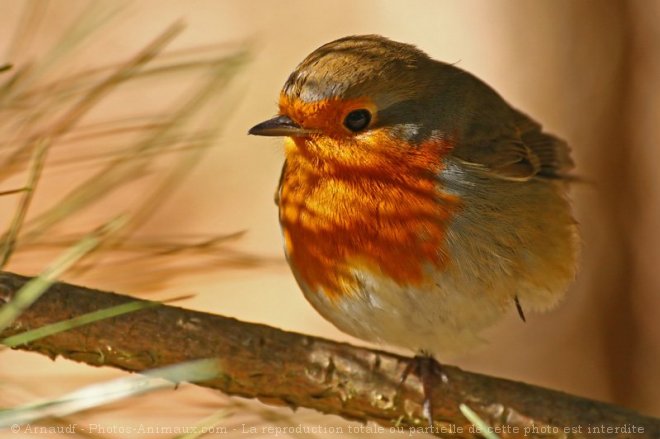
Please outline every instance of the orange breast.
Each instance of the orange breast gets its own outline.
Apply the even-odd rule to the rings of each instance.
[[[404,148],[387,148],[388,153],[374,155],[361,167],[347,166],[326,160],[322,162],[315,155],[310,155],[304,139],[288,140],[287,163],[282,179],[279,198],[280,216],[289,261],[300,279],[313,291],[323,290],[334,298],[352,292],[357,282],[351,271],[356,268],[387,276],[400,284],[420,285],[424,280],[424,267],[429,264],[441,269],[446,261],[446,253],[442,250],[446,224],[461,203],[457,198],[445,193],[438,187],[437,176],[441,169],[441,159],[449,147],[448,143],[437,140],[418,145],[409,151]]]

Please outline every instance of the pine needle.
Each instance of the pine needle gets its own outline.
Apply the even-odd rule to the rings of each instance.
[[[24,222],[38,182],[41,176],[49,144],[48,139],[41,139],[36,148],[33,158],[33,163],[30,170],[26,186],[15,213],[9,229],[2,237],[0,244],[0,269],[6,266],[12,254],[16,244],[16,240],[19,233]]]
[[[223,409],[218,411],[210,416],[206,417],[196,424],[190,428],[191,432],[189,433],[177,436],[173,439],[196,439],[202,436],[213,432],[213,428],[219,423],[231,415],[231,412]]]
[[[0,309],[0,332],[5,329],[26,309],[33,303],[56,281],[58,277],[99,245],[103,240],[120,229],[125,223],[125,216],[119,216],[83,238],[54,261],[38,276],[30,280],[17,292],[12,300]]]
[[[12,409],[0,410],[0,428],[6,428],[15,424],[21,424],[32,423],[45,418],[66,416],[86,410],[156,390],[168,388],[174,388],[181,382],[193,382],[209,380],[215,378],[221,373],[216,360],[209,359],[188,362],[151,370],[139,376],[130,376],[84,387],[57,398],[25,405]]]
[[[28,331],[0,340],[0,343],[12,348],[35,341],[39,339],[82,326],[98,321],[161,305],[161,302],[135,301],[81,315],[77,317],[52,324],[43,326],[33,330]]]
[[[498,435],[494,433],[492,428],[475,412],[471,408],[465,404],[460,404],[459,408],[461,412],[475,427],[477,433],[481,435],[486,439],[501,439]]]

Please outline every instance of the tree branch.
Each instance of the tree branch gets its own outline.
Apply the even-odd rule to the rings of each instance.
[[[421,408],[423,398],[420,381],[411,375],[401,387],[398,382],[410,358],[381,351],[363,348],[215,315],[162,305],[98,322],[42,339],[18,348],[39,352],[54,358],[58,356],[96,366],[108,366],[134,372],[200,358],[217,358],[223,375],[199,385],[218,389],[227,394],[259,399],[268,404],[306,407],[360,421],[373,421],[385,427],[400,426],[408,433],[410,427],[420,431],[426,427]],[[476,430],[459,411],[459,404],[467,404],[502,437],[585,437],[595,433],[601,438],[656,438],[660,436],[660,421],[623,408],[517,382],[466,372],[452,366],[442,366],[448,381],[438,383],[433,400],[436,434],[454,437],[478,437]],[[76,316],[139,299],[58,282],[2,334],[2,338]],[[0,277],[0,301],[9,301],[28,278],[4,272]]]

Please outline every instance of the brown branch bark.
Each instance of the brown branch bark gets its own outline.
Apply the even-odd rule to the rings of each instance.
[[[258,399],[267,404],[306,407],[360,421],[373,421],[385,427],[400,426],[407,432],[409,428],[424,429],[426,425],[421,412],[422,399],[421,386],[416,377],[410,377],[399,387],[400,376],[408,363],[408,358],[381,351],[367,349],[216,315],[163,305],[102,321],[52,336],[19,348],[39,352],[54,358],[58,356],[96,366],[108,366],[135,372],[195,359],[216,358],[223,376],[200,384],[229,394]],[[467,372],[451,366],[442,366],[448,381],[438,383],[434,392],[434,410],[436,434],[448,437],[479,437],[475,429],[459,411],[459,404],[465,403],[490,424],[501,437],[586,437],[598,433],[599,438],[660,438],[660,421],[620,407],[526,384]],[[4,337],[97,310],[136,300],[132,297],[99,291],[58,282],[0,336]],[[0,301],[8,301],[29,278],[4,272],[0,277]]]

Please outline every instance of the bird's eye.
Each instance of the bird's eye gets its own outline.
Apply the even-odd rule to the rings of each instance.
[[[369,124],[371,120],[371,114],[368,110],[364,109],[359,109],[350,112],[345,118],[343,123],[346,128],[353,132],[357,132],[361,131],[366,128]]]

